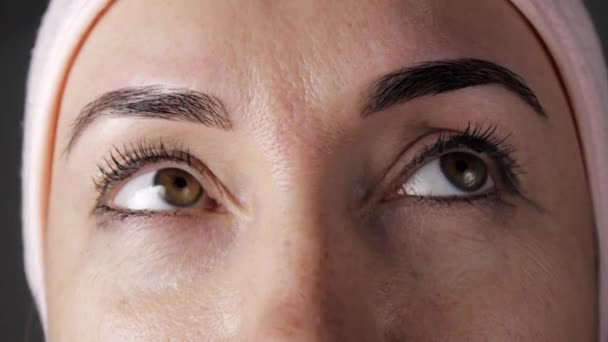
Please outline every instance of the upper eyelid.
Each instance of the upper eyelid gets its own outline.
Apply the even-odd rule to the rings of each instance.
[[[199,159],[192,154],[188,148],[181,142],[177,140],[171,140],[167,141],[162,138],[157,139],[143,139],[120,145],[113,145],[105,154],[97,165],[99,173],[94,179],[97,181],[101,177],[108,176],[108,169],[113,173],[117,171],[125,172],[121,169],[129,166],[124,164],[133,164],[138,163],[142,165],[149,164],[160,161],[172,161],[186,164],[189,167],[202,174],[212,174],[211,170]],[[131,174],[127,174],[126,177],[131,176]]]
[[[194,177],[201,182],[206,193],[212,191],[223,198],[227,199],[226,205],[241,215],[249,215],[244,207],[239,203],[231,192],[227,190],[221,181],[205,163],[195,156],[187,149],[178,146],[183,145],[175,143],[166,153],[158,151],[164,144],[161,140],[156,146],[152,143],[146,142],[140,142],[136,144],[131,144],[128,150],[125,146],[121,153],[128,158],[133,158],[136,153],[137,149],[146,148],[151,151],[157,148],[156,155],[153,159],[147,161],[143,160],[141,165],[136,166],[134,171],[115,182],[121,182],[138,173],[145,166],[165,161],[170,161],[183,163],[201,175]],[[108,190],[105,195],[101,191],[97,203],[99,204],[101,198],[107,194]],[[108,153],[116,153],[121,149],[115,148]],[[211,185],[213,190],[207,187]],[[135,160],[131,159],[131,163]]]
[[[157,163],[160,161],[169,161],[186,164],[202,174],[209,171],[197,158],[193,160],[189,152],[181,151],[177,154],[164,156],[158,156],[147,160],[142,158],[136,157],[130,154],[136,152],[122,151],[115,147],[104,159],[103,164],[98,164],[98,168],[100,173],[95,179],[96,186],[100,192],[106,192],[108,185],[112,185],[107,183],[118,182],[134,175],[143,167],[148,164]],[[105,184],[101,190],[98,186],[99,182]],[[141,163],[141,165],[136,166],[124,164],[132,164],[134,163]],[[129,167],[133,167],[133,170],[124,170]],[[120,158],[115,158],[117,153]],[[117,175],[119,173],[123,174]]]
[[[415,139],[409,142],[399,150],[401,151],[382,173],[380,179],[385,179],[390,171],[395,168],[395,166],[399,161],[403,159],[403,155],[422,140],[432,135],[439,135],[444,137],[447,135],[452,136],[454,135],[471,133],[472,134],[479,134],[478,130],[482,127],[480,124],[476,124],[471,131],[471,122],[469,122],[466,128],[461,130],[455,129],[432,129],[419,136]],[[492,135],[496,132],[497,127],[494,125],[489,125],[483,133],[484,136],[489,134]],[[433,143],[424,147],[427,148],[432,147]],[[501,141],[502,144],[506,138]],[[436,139],[433,144],[437,143]]]
[[[373,196],[375,189],[379,188],[381,183],[382,183],[387,179],[394,169],[401,169],[400,174],[407,173],[403,168],[408,168],[408,164],[402,167],[397,166],[400,164],[407,164],[404,160],[404,155],[422,141],[430,136],[443,134],[447,132],[456,134],[460,132],[456,130],[436,129],[432,129],[410,141],[398,150],[401,151],[396,156],[380,174],[377,180],[373,182],[373,186],[363,195],[363,202],[367,202],[369,198]],[[434,144],[428,144],[421,149],[426,149],[432,146]],[[423,153],[419,152],[415,156],[416,158]]]
[[[381,176],[363,196],[363,203],[372,203],[374,198],[378,196],[378,192],[383,193],[396,185],[432,159],[446,152],[451,151],[458,146],[449,146],[459,142],[455,139],[466,137],[470,140],[477,140],[481,143],[487,144],[489,148],[493,146],[506,151],[509,155],[513,153],[513,149],[507,141],[510,135],[504,137],[498,133],[498,127],[494,125],[476,124],[469,123],[465,129],[434,129],[409,142],[383,172]],[[432,143],[428,143],[421,147],[416,148],[417,152],[412,152],[413,148],[422,141],[432,136],[438,136],[432,139]],[[407,154],[414,155],[410,158],[404,158]],[[443,138],[443,143],[438,145],[438,142]],[[439,145],[446,150],[438,150]],[[516,162],[514,167],[518,168],[519,166]],[[465,147],[472,148],[471,146],[463,146]]]
[[[425,146],[422,151],[417,153],[413,159],[405,165],[405,170],[401,173],[403,174],[419,168],[427,163],[431,159],[438,157],[448,152],[452,152],[458,147],[462,147],[463,142],[458,140],[466,137],[464,132],[450,132],[448,136],[442,133],[433,144]],[[495,128],[489,128],[487,132],[492,129],[491,136],[486,137],[471,135],[465,138],[473,140],[479,144],[483,144],[486,150],[493,148],[503,148],[501,145],[505,143],[506,139],[499,139],[494,136]],[[469,144],[464,146],[465,148],[474,149],[474,147]],[[480,153],[487,153],[490,151],[474,151]],[[508,144],[504,149],[510,149]]]

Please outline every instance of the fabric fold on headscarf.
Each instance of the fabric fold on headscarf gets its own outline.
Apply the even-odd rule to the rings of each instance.
[[[98,21],[112,4],[113,0],[51,0],[39,31],[33,54],[28,78],[24,130],[22,181],[22,213],[25,269],[29,285],[35,300],[45,332],[47,324],[47,312],[45,290],[44,255],[52,159],[57,118],[67,76],[74,60],[83,42]],[[605,64],[599,41],[587,12],[581,0],[509,0],[528,22],[545,45],[556,67],[567,93],[577,127],[593,202],[599,252],[600,324],[600,341],[608,341],[608,86]]]

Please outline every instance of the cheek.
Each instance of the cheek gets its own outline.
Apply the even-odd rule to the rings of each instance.
[[[568,232],[582,227],[557,226],[553,224],[554,218],[519,209],[508,218],[489,218],[473,214],[454,217],[425,214],[411,214],[398,220],[401,224],[398,230],[389,227],[394,224],[393,218],[386,220],[383,224],[392,236],[387,248],[394,263],[386,271],[387,276],[385,294],[381,300],[393,316],[385,321],[396,322],[387,329],[396,335],[418,340],[434,339],[443,340],[477,340],[593,341],[595,329],[594,321],[596,304],[595,274],[591,241]],[[587,242],[586,249],[581,249],[581,238]]]
[[[576,242],[561,235],[546,232],[569,231],[568,227],[547,226],[547,222],[534,216],[521,214],[499,226],[497,220],[449,217],[438,215],[427,215],[425,220],[411,215],[398,226],[385,221],[386,235],[382,263],[357,277],[344,273],[336,280],[354,282],[370,289],[365,295],[364,302],[374,302],[375,318],[367,323],[381,326],[386,335],[395,339],[426,340],[511,340],[564,341],[581,340],[581,334],[592,334],[595,294],[591,254],[582,252]],[[110,339],[131,340],[161,340],[169,337],[184,340],[222,339],[235,335],[240,328],[241,305],[236,298],[243,294],[226,292],[235,285],[221,281],[232,277],[230,267],[218,268],[213,274],[201,272],[196,276],[171,280],[174,267],[168,271],[169,278],[161,279],[158,270],[143,271],[152,260],[126,256],[129,237],[124,234],[122,242],[99,235],[79,257],[58,259],[58,248],[51,248],[54,255],[50,277],[51,336],[56,340],[63,340],[62,336],[90,338],[92,328],[101,341]],[[347,291],[334,294],[344,302],[361,301]],[[146,273],[162,286],[155,287],[145,286]],[[335,265],[344,265],[348,261],[331,259]],[[343,256],[348,259],[360,253],[351,251]],[[63,227],[52,225],[52,229],[61,232]]]
[[[53,340],[91,340],[92,336],[97,341],[119,340],[124,341],[148,341],[177,340],[181,341],[224,340],[233,336],[239,324],[233,318],[239,316],[239,303],[235,301],[235,296],[227,290],[231,287],[222,281],[224,273],[198,271],[196,275],[185,275],[177,271],[177,263],[167,264],[162,272],[146,263],[158,264],[158,260],[136,260],[123,258],[126,254],[115,248],[117,244],[99,241],[93,245],[92,250],[83,256],[84,260],[71,272],[61,272],[62,278],[68,278],[62,283],[55,282],[50,284],[50,335]],[[194,262],[185,260],[184,264],[192,266]],[[99,249],[99,245],[105,245],[104,253]]]

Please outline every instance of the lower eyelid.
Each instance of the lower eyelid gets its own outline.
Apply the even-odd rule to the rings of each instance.
[[[384,202],[380,203],[383,207],[390,208],[397,211],[404,210],[415,210],[417,214],[427,210],[445,210],[466,211],[470,210],[481,211],[485,214],[490,214],[494,212],[498,209],[505,209],[513,207],[515,203],[512,201],[512,197],[507,196],[499,191],[493,191],[488,193],[476,195],[471,197],[423,197],[411,196],[400,198],[396,200]],[[486,210],[491,210],[491,212],[486,212]]]
[[[195,226],[207,220],[202,218],[210,218],[224,216],[224,211],[220,210],[214,211],[205,211],[198,208],[179,209],[168,211],[158,211],[132,210],[112,207],[105,205],[101,205],[93,210],[93,216],[95,217],[96,225],[101,228],[111,228],[120,225],[125,225],[131,227],[162,227],[170,224],[174,224],[179,221],[184,222],[191,222],[189,223],[181,223],[191,226]]]

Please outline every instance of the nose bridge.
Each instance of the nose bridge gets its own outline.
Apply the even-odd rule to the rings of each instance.
[[[339,298],[333,295],[333,263],[331,259],[330,242],[331,218],[324,213],[323,206],[311,187],[302,186],[298,189],[292,186],[289,190],[278,189],[274,196],[275,200],[265,205],[260,209],[248,231],[247,251],[241,257],[246,276],[242,281],[247,284],[244,312],[245,316],[243,333],[254,340],[326,340],[329,333],[336,326],[336,320],[340,311]]]
[[[329,124],[320,119],[320,114],[308,100],[291,96],[288,92],[267,100],[261,108],[278,114],[270,117],[280,118],[263,120],[253,130],[258,145],[256,149],[262,162],[252,186],[255,190],[251,219],[241,236],[238,254],[239,273],[236,277],[243,291],[243,317],[241,334],[245,340],[304,340],[308,341],[335,340],[343,334],[361,329],[344,327],[348,322],[365,321],[365,306],[357,303],[350,305],[349,312],[345,309],[344,301],[356,297],[356,286],[344,280],[344,260],[338,258],[334,248],[340,236],[349,240],[343,214],[345,201],[340,201],[343,185],[332,181],[331,175],[336,172],[334,162],[335,137]]]
[[[328,239],[331,227],[328,216],[324,215],[320,199],[316,198],[315,191],[291,188],[286,195],[278,197],[283,199],[264,210],[266,214],[260,220],[261,228],[260,232],[262,245],[273,246],[273,248],[268,248],[269,257],[272,261],[269,271],[281,282],[277,283],[286,288],[301,292],[301,296],[310,296],[322,289],[321,283],[327,276],[330,261]]]

